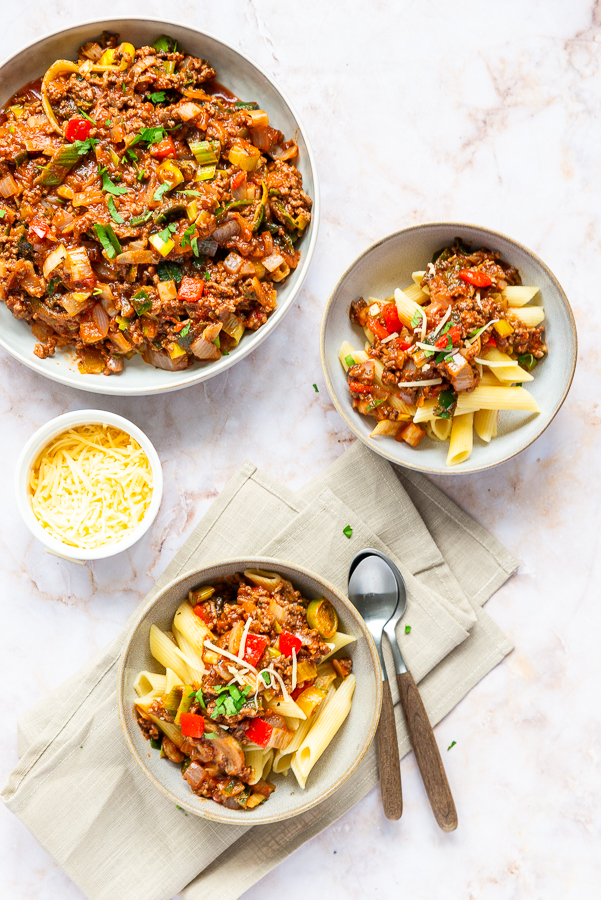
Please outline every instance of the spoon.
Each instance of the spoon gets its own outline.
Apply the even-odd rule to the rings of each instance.
[[[380,660],[383,684],[382,708],[376,735],[378,762],[384,812],[388,819],[398,820],[402,813],[402,793],[398,744],[392,697],[382,651],[383,630],[386,623],[394,613],[399,599],[399,588],[394,574],[385,560],[376,555],[368,555],[351,568],[349,583],[349,598],[363,617],[376,645]]]
[[[369,556],[377,557],[386,562],[394,576],[399,590],[399,601],[393,615],[385,624],[384,630],[390,643],[397,675],[397,683],[410,739],[430,804],[437,823],[442,830],[448,832],[455,830],[458,824],[457,813],[433,730],[416,684],[404,661],[396,635],[396,626],[405,612],[407,601],[406,587],[402,576],[397,566],[383,554],[376,550],[366,549],[356,556],[351,564],[351,572],[354,563]]]

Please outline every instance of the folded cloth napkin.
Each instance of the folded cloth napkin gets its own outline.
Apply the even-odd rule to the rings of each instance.
[[[248,462],[231,480],[150,592],[149,600],[175,577],[216,559],[245,555],[264,555],[287,559],[313,569],[345,591],[349,562],[357,551],[367,546],[385,551],[400,567],[408,587],[408,606],[398,638],[434,725],[451,710],[467,692],[511,650],[510,643],[480,606],[518,567],[511,555],[487,532],[422,476],[396,469],[357,443],[299,493],[293,493]],[[4,801],[91,900],[168,900],[178,893],[186,900],[202,900],[212,888],[222,900],[234,900],[300,845],[333,822],[369,791],[378,779],[373,746],[355,773],[333,796],[301,816],[268,826],[228,826],[189,816],[157,792],[134,763],[122,735],[117,711],[116,682],[119,657],[129,624],[110,646],[56,691],[23,715],[19,723],[19,763],[1,794]],[[392,679],[401,756],[411,749]],[[410,636],[404,633],[405,622],[412,625]],[[350,540],[343,531],[348,524],[352,529]]]

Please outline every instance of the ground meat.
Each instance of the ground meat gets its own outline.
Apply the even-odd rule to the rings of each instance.
[[[160,733],[158,726],[151,720],[145,716],[136,708],[135,709],[137,722],[144,736],[148,740],[153,739],[158,740]]]

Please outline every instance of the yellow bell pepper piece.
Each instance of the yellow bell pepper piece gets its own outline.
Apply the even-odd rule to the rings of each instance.
[[[195,221],[199,214],[198,208],[198,204],[196,200],[193,200],[186,208],[187,216],[189,221]]]
[[[14,105],[9,107],[9,109],[13,114],[16,118],[20,118],[23,114],[23,107],[19,105]]]
[[[168,344],[168,353],[171,359],[174,360],[182,356],[182,355],[186,355],[186,351],[178,345],[174,343]]]
[[[65,199],[72,200],[74,196],[74,192],[71,188],[66,185],[62,185],[57,188],[57,194]]]
[[[135,55],[135,47],[130,43],[121,43],[117,49],[118,53],[124,53],[129,55],[130,59],[121,59],[117,67],[115,62],[116,50],[111,48],[104,51],[98,63],[99,66],[104,67],[115,67],[124,72],[133,62]]]
[[[493,325],[495,330],[500,336],[505,337],[513,333],[514,330],[507,320],[500,320]]]
[[[177,165],[168,159],[161,163],[157,169],[157,173],[162,183],[168,183],[171,190],[184,181],[184,177],[181,171]]]
[[[247,172],[252,172],[258,167],[261,157],[260,150],[251,144],[245,144],[244,146],[240,145],[236,145],[231,148],[228,154],[228,158],[230,162]]]
[[[175,246],[174,240],[170,239],[164,241],[159,234],[154,234],[149,237],[149,243],[165,258]]]

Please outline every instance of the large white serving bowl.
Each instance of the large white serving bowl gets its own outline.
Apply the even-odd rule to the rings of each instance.
[[[266,72],[239,50],[213,36],[181,24],[150,18],[127,17],[85,22],[46,36],[30,44],[0,64],[0,105],[5,103],[20,87],[42,76],[55,59],[76,59],[78,46],[106,31],[119,33],[122,39],[139,46],[152,44],[160,34],[169,34],[186,50],[209,61],[217,72],[217,79],[241,99],[255,101],[268,112],[272,124],[297,141],[299,152],[296,164],[303,177],[303,188],[313,200],[312,222],[297,245],[302,254],[299,266],[278,289],[278,307],[263,327],[252,333],[247,331],[238,346],[228,355],[215,362],[194,364],[183,372],[166,372],[147,364],[137,355],[126,363],[122,375],[109,377],[80,374],[71,351],[59,351],[47,360],[41,360],[32,354],[36,341],[27,324],[14,318],[4,304],[0,303],[0,345],[21,362],[42,375],[74,388],[103,394],[127,396],[168,392],[204,381],[223,372],[253,351],[277,326],[298,295],[308,270],[316,243],[320,210],[319,188],[314,157],[305,131],[291,103]]]
[[[429,474],[463,474],[481,471],[509,460],[535,441],[550,424],[567,396],[575,369],[577,350],[577,335],[573,314],[563,289],[549,268],[529,249],[507,236],[483,227],[453,222],[437,222],[409,227],[383,238],[360,254],[341,277],[330,296],[323,315],[321,331],[321,359],[328,391],[338,411],[354,434],[371,449],[391,462]],[[365,342],[364,331],[350,322],[349,311],[351,302],[360,296],[385,299],[398,287],[403,288],[412,283],[412,271],[424,270],[436,251],[452,243],[459,236],[468,246],[499,251],[507,262],[518,268],[524,285],[537,285],[540,290],[530,305],[544,305],[548,355],[533,371],[534,380],[525,385],[535,398],[541,412],[504,411],[499,414],[498,436],[487,445],[475,435],[472,454],[464,463],[450,467],[446,466],[448,444],[424,438],[416,449],[387,436],[369,437],[376,420],[353,409],[346,376],[337,355],[341,345],[346,340],[356,349],[362,349]]]

